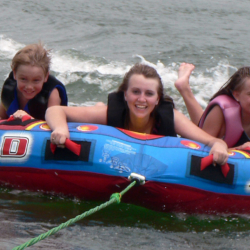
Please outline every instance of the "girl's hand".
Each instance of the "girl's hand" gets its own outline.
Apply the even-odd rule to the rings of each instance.
[[[247,142],[237,147],[234,148],[237,150],[243,150],[247,148],[250,148],[250,142]]]
[[[65,146],[65,142],[68,137],[69,139],[69,131],[67,130],[62,129],[58,128],[59,129],[55,129],[51,134],[51,143],[57,145],[59,147],[64,148]]]
[[[214,163],[216,163],[220,165],[224,165],[227,161],[228,160],[228,156],[227,145],[226,147],[225,143],[219,142],[215,142],[211,148],[210,153],[211,154],[213,154],[213,159]]]
[[[14,119],[21,119],[24,117],[22,116],[29,115],[30,116],[28,113],[23,110],[17,110],[13,115]]]

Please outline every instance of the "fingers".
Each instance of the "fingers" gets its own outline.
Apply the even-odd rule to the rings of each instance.
[[[213,154],[213,162],[215,166],[216,164],[216,163],[220,165],[225,165],[223,164],[227,163],[228,157],[228,152],[225,150],[216,149],[216,150],[213,151],[212,149],[210,152],[210,154]]]
[[[24,117],[22,116],[28,115],[27,112],[26,112],[22,110],[17,110],[13,115],[14,119],[21,119]]]
[[[213,154],[213,164],[216,165],[216,163],[220,165],[223,165],[227,163],[228,158],[228,154],[214,153]]]
[[[248,142],[244,143],[244,144],[237,147],[235,149],[239,150],[243,150],[247,148],[250,148],[250,142]]]
[[[51,136],[50,140],[51,138],[51,143],[57,145],[59,147],[64,148],[65,146],[65,142],[67,138],[65,135],[60,134],[52,132]]]
[[[227,162],[228,158],[228,154],[227,149],[223,144],[219,143],[215,143],[211,149],[210,152],[210,154],[213,154],[213,160],[214,164],[224,165]]]

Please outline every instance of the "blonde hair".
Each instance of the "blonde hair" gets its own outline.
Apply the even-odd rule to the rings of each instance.
[[[50,51],[46,49],[45,49],[44,45],[40,42],[36,44],[31,44],[26,46],[22,49],[18,51],[15,55],[12,60],[11,67],[13,71],[16,71],[20,65],[28,65],[40,67],[43,69],[45,75],[49,72],[51,60]]]

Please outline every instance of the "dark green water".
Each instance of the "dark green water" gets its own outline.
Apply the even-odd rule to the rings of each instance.
[[[104,209],[95,213],[47,238],[31,247],[31,249],[103,249],[152,249],[156,247],[160,249],[208,249],[212,247],[214,249],[247,249],[247,246],[250,227],[248,216],[224,216],[192,215],[154,212],[154,211],[128,204],[122,203],[111,205]],[[10,249],[23,243],[93,208],[102,203],[83,201],[62,197],[46,195],[39,193],[33,193],[25,191],[2,189],[0,201],[1,216],[0,239],[2,249]]]

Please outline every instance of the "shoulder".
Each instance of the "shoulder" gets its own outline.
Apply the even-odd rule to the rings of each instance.
[[[202,129],[211,135],[219,138],[223,137],[225,134],[225,120],[223,112],[221,108],[217,105],[215,105],[211,110],[207,116],[206,116]]]
[[[240,106],[238,102],[232,97],[227,95],[220,95],[216,97],[212,100],[211,101],[208,105],[208,107],[213,107],[215,105],[219,105],[223,110],[225,109],[238,107]]]
[[[214,118],[216,119],[220,117],[224,117],[223,112],[220,106],[218,105],[214,105],[216,106],[212,107],[211,111],[208,113],[207,118],[210,117]]]
[[[224,115],[223,111],[220,106],[216,105],[210,110],[210,111],[205,118],[203,126],[203,128],[210,126],[222,126],[222,125],[225,121]]]
[[[51,92],[50,96],[49,97],[48,103],[48,107],[56,105],[60,105],[61,104],[61,100],[58,89],[56,88],[54,88]]]
[[[53,90],[54,88],[58,88],[60,92],[63,88],[64,91],[65,87],[64,84],[58,80],[55,76],[51,75],[50,74],[46,82],[44,83],[43,88],[44,91],[49,91],[49,92]]]

